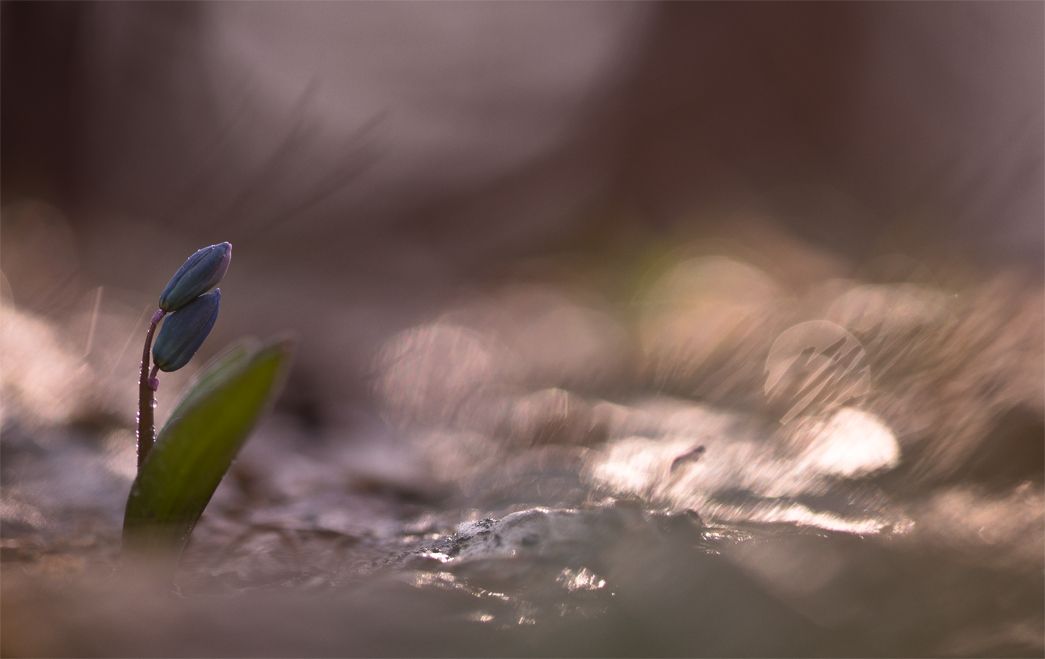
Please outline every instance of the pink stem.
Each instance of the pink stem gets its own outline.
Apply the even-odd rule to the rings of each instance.
[[[139,393],[139,406],[137,422],[137,464],[140,469],[154,442],[154,392],[158,386],[155,368],[150,375],[151,346],[156,327],[165,314],[163,310],[157,309],[151,319],[144,346],[140,372]]]

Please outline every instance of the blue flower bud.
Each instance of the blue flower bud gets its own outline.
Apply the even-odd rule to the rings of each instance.
[[[166,312],[177,311],[218,284],[225,274],[230,264],[232,246],[228,241],[200,249],[188,258],[169,281],[160,296],[159,307]]]
[[[187,305],[167,316],[162,325],[152,349],[153,362],[161,370],[167,372],[178,370],[190,361],[210,332],[217,318],[220,304],[220,288],[198,297]]]

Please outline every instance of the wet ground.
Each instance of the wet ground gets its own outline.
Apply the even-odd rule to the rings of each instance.
[[[6,310],[2,482],[3,653],[8,656],[472,656],[1042,656],[1043,644],[1043,530],[1040,290],[1013,276],[960,282],[835,278],[799,290],[741,260],[715,256],[676,260],[616,301],[595,283],[515,283],[466,297],[423,322],[388,337],[372,359],[373,408],[340,410],[339,423],[317,424],[291,378],[289,399],[263,423],[213,499],[172,582],[143,579],[119,560],[119,528],[135,457],[119,381],[66,347],[62,327],[28,311]],[[37,364],[41,358],[93,375],[94,387],[76,389]]]

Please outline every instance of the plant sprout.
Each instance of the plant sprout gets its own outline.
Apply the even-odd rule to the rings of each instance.
[[[137,434],[137,473],[129,495],[124,518],[124,547],[138,550],[169,551],[180,554],[203,511],[256,422],[275,395],[291,355],[292,344],[284,338],[261,343],[253,340],[241,341],[212,362],[191,385],[157,435],[154,431],[154,395],[159,387],[158,372],[172,372],[185,366],[200,348],[216,322],[222,295],[215,287],[225,275],[231,260],[231,244],[226,242],[199,249],[181,266],[161,293],[158,306],[147,330],[140,371]]]

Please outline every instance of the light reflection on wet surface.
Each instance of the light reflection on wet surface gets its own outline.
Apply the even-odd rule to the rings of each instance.
[[[605,296],[552,287],[512,286],[475,298],[388,338],[375,357],[375,388],[384,416],[319,443],[278,414],[263,425],[210,504],[178,577],[179,601],[156,603],[142,615],[203,615],[209,599],[261,594],[239,621],[216,613],[210,634],[256,633],[286,614],[294,592],[314,595],[307,614],[324,631],[316,648],[329,652],[346,634],[362,639],[360,649],[416,650],[398,631],[408,622],[455,652],[544,649],[568,655],[592,635],[605,639],[593,653],[764,654],[844,654],[855,646],[874,654],[994,653],[1033,654],[1041,648],[1040,597],[1043,504],[1040,467],[992,473],[993,437],[1010,429],[991,425],[1006,409],[1025,409],[1030,419],[1040,418],[1040,383],[1020,370],[1040,361],[1033,306],[999,308],[997,300],[1032,299],[992,281],[953,294],[924,284],[874,284],[838,279],[808,292],[792,291],[759,267],[717,255],[670,262],[622,309]],[[110,419],[84,421],[84,409],[120,407],[120,385],[107,369],[125,338],[112,335],[134,313],[108,310],[103,298],[93,328],[93,356],[85,361],[60,328],[28,310],[5,309],[2,543],[5,577],[19,569],[5,589],[5,613],[29,631],[37,611],[51,610],[68,634],[48,645],[25,631],[9,644],[56,654],[94,637],[111,612],[84,606],[101,588],[117,603],[137,601],[131,585],[110,582],[119,543],[119,516],[134,465],[132,434]],[[9,355],[30,351],[98,374],[90,396]],[[115,624],[104,641],[130,655],[141,649],[133,631]],[[695,625],[703,646],[684,632]]]
[[[571,592],[579,590],[597,590],[605,587],[606,581],[587,568],[582,568],[577,571],[565,568],[559,576],[557,581],[562,584],[565,589]]]

